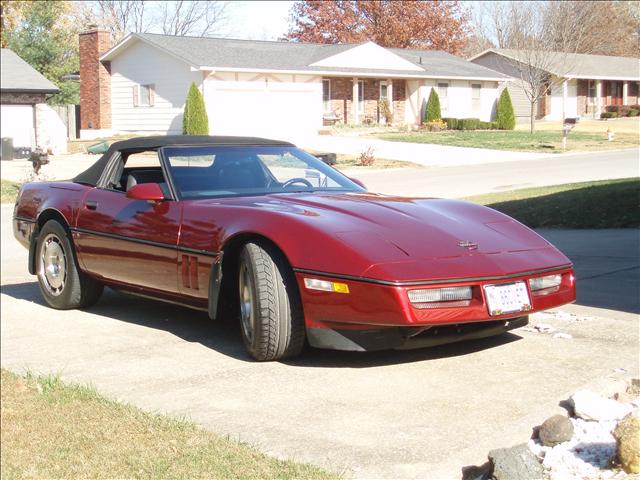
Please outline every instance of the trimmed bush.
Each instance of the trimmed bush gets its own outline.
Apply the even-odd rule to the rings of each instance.
[[[476,130],[479,128],[480,124],[480,120],[476,118],[465,118],[460,120],[461,123],[462,121],[462,130]]]
[[[494,121],[490,122],[490,128],[493,130],[497,130],[498,128],[498,122]]]
[[[183,134],[188,135],[209,135],[209,130],[208,119],[204,99],[200,91],[193,81],[188,92],[187,98],[185,104],[183,118]]]
[[[459,120],[456,118],[445,118],[441,119],[447,124],[447,129],[453,130],[457,129],[458,124]]]
[[[441,111],[439,97],[435,89],[436,88],[432,88],[427,104],[425,112],[424,123],[428,123],[437,120],[441,119]]]
[[[499,129],[506,130],[513,130],[515,127],[515,114],[509,93],[507,88],[504,88],[501,94],[497,106],[496,115],[496,119]]]
[[[491,122],[481,121],[480,120],[478,128],[480,129],[487,130],[491,129]]]
[[[602,112],[600,116],[601,119],[605,119],[616,118],[618,117],[618,113],[617,112],[609,111],[607,112]]]
[[[629,117],[633,117],[638,116],[640,115],[640,110],[632,109],[629,112]]]

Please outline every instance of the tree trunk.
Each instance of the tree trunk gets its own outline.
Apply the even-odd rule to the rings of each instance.
[[[530,104],[530,132],[531,134],[535,133],[535,113],[534,111],[536,103],[535,101],[531,101]]]

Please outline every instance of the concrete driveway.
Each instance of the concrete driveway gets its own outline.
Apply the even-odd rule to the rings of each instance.
[[[27,252],[13,240],[10,226],[11,206],[1,207],[1,282],[0,359],[2,366],[17,372],[60,373],[63,379],[91,383],[111,397],[135,404],[145,409],[191,418],[205,427],[253,445],[270,454],[314,463],[350,477],[459,479],[461,466],[483,462],[489,449],[527,441],[533,427],[552,414],[560,412],[559,402],[581,387],[602,391],[629,376],[638,376],[638,315],[577,305],[561,308],[562,313],[534,315],[531,323],[543,322],[572,335],[571,340],[524,329],[487,340],[417,351],[358,354],[311,350],[299,359],[282,363],[254,363],[245,354],[236,327],[207,321],[206,314],[108,291],[96,306],[86,311],[55,311],[44,306],[34,279],[26,273]],[[614,272],[608,281],[619,282]]]

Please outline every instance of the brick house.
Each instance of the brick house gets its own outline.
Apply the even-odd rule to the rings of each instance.
[[[189,85],[194,81],[204,95],[212,134],[256,135],[287,139],[316,133],[326,123],[338,122],[349,124],[385,122],[379,101],[387,101],[391,115],[390,121],[396,124],[419,124],[431,89],[436,88],[440,95],[443,116],[493,119],[499,88],[509,77],[443,52],[384,48],[373,43],[327,45],[172,36],[152,34],[131,34],[111,48],[109,32],[94,29],[80,34],[81,120],[81,136],[86,138],[118,132],[155,133],[177,133],[181,131],[183,107]]]
[[[586,117],[599,118],[601,113],[609,106],[635,105],[639,103],[640,75],[640,60],[636,58],[580,54],[568,54],[552,52],[545,71],[553,81],[554,85],[551,90],[536,107],[537,117],[546,120],[558,120],[564,117]],[[520,75],[518,69],[519,63],[527,56],[522,52],[506,49],[489,49],[469,59],[474,63],[519,79]],[[516,81],[508,86],[513,101],[516,117],[527,120],[530,115],[530,103]]]
[[[0,96],[0,138],[11,138],[14,147],[33,148],[38,145],[45,146],[49,144],[49,134],[45,119],[50,110],[45,104],[47,95],[59,92],[58,88],[10,49],[1,49],[0,58],[1,69]]]

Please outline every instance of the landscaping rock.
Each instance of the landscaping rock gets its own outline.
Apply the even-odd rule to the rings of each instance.
[[[576,416],[585,420],[604,421],[619,420],[623,418],[632,411],[632,407],[628,404],[624,404],[612,399],[607,399],[588,390],[582,390],[575,393],[570,400]]]
[[[542,445],[551,447],[564,442],[568,441],[572,438],[574,430],[573,424],[569,418],[561,415],[554,415],[543,422],[538,433],[540,441]]]
[[[640,473],[640,418],[637,413],[627,416],[619,422],[614,431],[613,435],[616,440],[617,448],[617,455],[621,465],[625,472],[630,473]]]
[[[543,468],[537,457],[533,454],[526,444],[521,444],[513,447],[493,450],[489,452],[488,457],[493,465],[493,478],[496,480],[541,480],[543,477]]]

